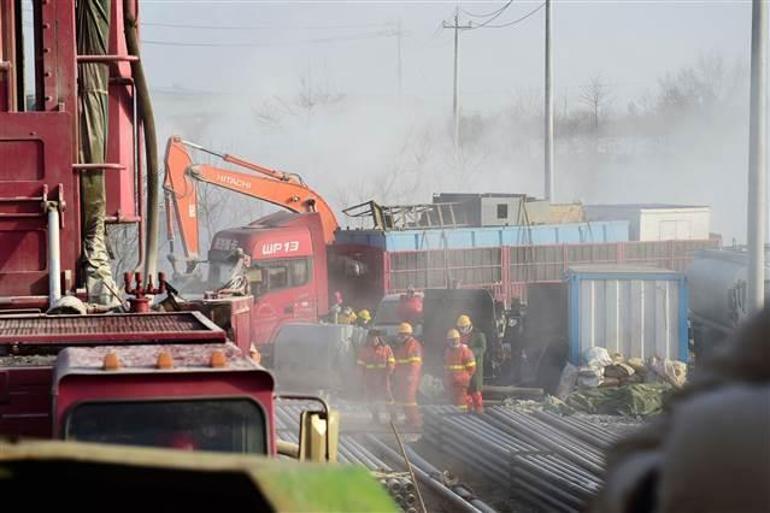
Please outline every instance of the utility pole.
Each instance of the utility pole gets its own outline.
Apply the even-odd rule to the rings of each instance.
[[[554,129],[553,114],[554,107],[553,98],[552,66],[551,49],[551,0],[545,0],[545,99],[544,112],[545,116],[544,137],[544,172],[545,176],[544,193],[545,199],[552,202],[554,198],[553,167],[553,159],[554,155],[553,144],[553,133]]]
[[[748,232],[747,236],[749,255],[748,284],[748,304],[750,314],[763,309],[765,295],[764,287],[765,281],[765,243],[767,223],[767,203],[766,193],[767,153],[766,149],[767,133],[767,4],[766,0],[753,0],[752,5],[751,76],[749,168],[748,197]]]
[[[459,7],[457,5],[453,24],[443,23],[443,28],[454,29],[454,59],[453,82],[453,113],[454,141],[455,149],[459,148],[460,138],[460,114],[459,91],[459,31],[463,29],[471,29],[471,24],[459,25]]]

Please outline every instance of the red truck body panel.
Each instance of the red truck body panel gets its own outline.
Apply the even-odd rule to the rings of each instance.
[[[49,260],[47,207],[54,207],[60,212],[58,256],[61,266],[62,293],[73,294],[84,285],[80,275],[82,239],[80,175],[84,171],[104,173],[107,222],[142,223],[141,131],[137,117],[137,93],[127,48],[124,5],[137,17],[138,1],[111,0],[109,33],[104,55],[76,55],[76,0],[23,2],[0,0],[0,310],[45,310],[49,305]],[[47,316],[41,315],[0,316],[0,436],[52,437],[58,433],[57,423],[73,403],[87,399],[190,397],[230,398],[247,396],[262,406],[267,425],[269,452],[275,454],[272,376],[226,341],[226,333],[198,312]],[[232,349],[232,357],[225,369],[195,368],[168,370],[145,368],[140,372],[110,373],[101,370],[63,373],[53,371],[68,351],[99,352],[108,343],[119,353],[149,351],[152,343],[170,351],[195,351],[205,345]],[[101,64],[110,72],[106,99],[108,114],[104,163],[79,163],[80,118],[79,75],[84,62]],[[292,252],[294,240],[307,255],[321,253],[320,269],[325,273],[325,250],[310,239],[290,239],[287,246],[273,234],[259,246],[266,256]],[[250,338],[249,306],[234,300],[232,309],[225,309],[235,340]],[[16,8],[31,3],[33,12],[23,14]],[[33,55],[28,55],[23,43],[31,41]],[[138,259],[142,257],[143,236],[139,237]],[[311,281],[327,287],[323,276]],[[306,231],[318,229],[310,218]],[[34,83],[24,85],[24,79],[34,75]],[[34,90],[34,98],[25,98],[25,91]],[[326,308],[325,295],[319,307]],[[296,234],[304,228],[299,221]]]
[[[364,271],[359,277],[335,275],[332,283],[336,290],[341,290],[347,304],[352,304],[359,308],[374,308],[385,294],[404,293],[410,285],[417,289],[450,287],[454,284],[461,288],[483,288],[489,290],[496,300],[509,304],[515,298],[526,300],[527,285],[531,283],[561,282],[566,271],[571,265],[598,263],[627,263],[653,266],[683,271],[698,249],[719,247],[720,239],[684,240],[587,244],[523,246],[506,246],[483,248],[389,252],[375,246],[349,245],[335,245],[330,248],[333,258],[346,258],[361,261]]]
[[[14,437],[50,438],[52,434],[52,400],[51,391],[53,371],[53,359],[47,366],[17,366],[0,368],[0,435]]]
[[[59,351],[65,348],[79,346],[88,347],[109,344],[119,344],[127,347],[137,345],[143,349],[150,343],[193,346],[216,344],[223,347],[226,340],[224,332],[199,312],[177,312],[179,313],[121,314],[82,316],[71,315],[65,316],[24,315],[0,317],[0,435],[13,436],[49,437],[53,435],[52,401],[53,371]]]
[[[96,348],[67,349],[58,360],[53,383],[54,437],[64,437],[63,427],[70,410],[81,403],[169,400],[182,399],[228,399],[247,398],[255,402],[262,410],[266,424],[267,454],[275,454],[274,397],[274,380],[269,372],[248,360],[233,344],[215,344],[193,345],[166,344],[145,346],[101,346]],[[108,352],[116,354],[122,366],[115,370],[104,370],[101,363]],[[214,351],[221,352],[228,362],[223,368],[212,368],[207,362]],[[160,370],[154,365],[160,352],[170,354],[174,367]]]
[[[253,290],[254,302],[251,308],[251,341],[256,345],[263,345],[269,341],[279,325],[291,321],[315,321],[327,313],[329,304],[326,249],[320,219],[317,214],[300,214],[285,212],[278,212],[244,227],[220,231],[215,235],[209,260],[215,260],[214,252],[225,252],[240,248],[251,257],[252,265],[264,266],[274,262],[290,262],[308,258],[309,267],[306,281],[299,285],[280,288],[262,293]]]

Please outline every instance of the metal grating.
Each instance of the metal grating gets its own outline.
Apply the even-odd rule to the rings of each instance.
[[[127,341],[148,343],[167,340],[184,341],[216,342],[225,340],[224,332],[199,312],[178,312],[171,313],[52,316],[14,316],[0,317],[0,343],[33,343],[66,344],[81,343],[86,344]]]

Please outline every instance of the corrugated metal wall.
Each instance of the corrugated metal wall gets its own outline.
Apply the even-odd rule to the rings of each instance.
[[[571,359],[576,363],[586,349],[597,346],[606,348],[610,353],[620,353],[627,357],[647,358],[652,355],[672,359],[686,359],[687,349],[686,324],[682,322],[682,301],[686,301],[686,297],[682,298],[683,278],[679,276],[652,279],[574,278],[570,281],[570,287],[577,288],[570,293]]]
[[[403,290],[410,286],[418,288],[447,287],[454,281],[464,286],[472,285],[481,286],[486,286],[502,282],[501,247],[458,250],[409,252],[394,253],[390,254],[391,287],[397,290]]]
[[[510,270],[511,282],[560,281],[569,266],[583,264],[621,263],[648,265],[683,272],[690,261],[695,250],[712,247],[718,247],[719,241],[715,239],[695,241],[666,241],[601,244],[510,247]]]
[[[665,241],[598,244],[505,246],[484,248],[388,252],[375,247],[338,244],[333,245],[334,253],[365,262],[369,270],[365,277],[354,280],[345,276],[337,285],[356,304],[375,305],[383,294],[405,291],[410,285],[418,289],[450,286],[454,279],[461,288],[482,287],[490,290],[496,299],[507,302],[514,298],[526,300],[528,283],[561,282],[570,266],[585,264],[621,264],[625,263],[654,266],[682,272],[691,260],[694,250],[718,247],[721,242],[717,239],[698,241]]]

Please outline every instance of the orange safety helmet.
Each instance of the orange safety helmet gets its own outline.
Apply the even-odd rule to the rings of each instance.
[[[456,322],[456,326],[460,328],[466,328],[471,326],[471,321],[470,317],[466,314],[463,314],[458,317]]]
[[[413,333],[413,329],[411,324],[407,322],[403,322],[399,324],[398,331],[397,333],[400,334],[412,335]]]

